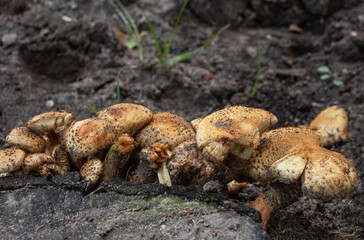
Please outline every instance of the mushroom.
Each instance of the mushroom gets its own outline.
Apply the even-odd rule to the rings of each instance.
[[[67,111],[62,111],[58,112],[47,112],[36,116],[27,122],[27,127],[33,130],[38,131],[44,131],[46,136],[47,146],[44,152],[50,155],[53,149],[60,142],[60,138],[59,131],[55,128],[64,126],[69,124],[73,122],[75,118],[73,114]]]
[[[114,142],[115,136],[115,132],[111,122],[103,119],[92,118],[74,122],[64,131],[63,136],[63,143],[67,151],[71,155],[71,160],[76,166],[80,166],[83,160],[82,159],[97,153],[97,152],[110,146]]]
[[[116,130],[117,135],[124,134],[128,134],[132,136],[136,133],[143,127],[151,121],[153,117],[153,113],[147,108],[141,105],[134,104],[128,103],[119,103],[121,104],[116,104],[109,107],[98,112],[98,118],[107,120],[111,122]]]
[[[23,162],[23,170],[25,174],[28,174],[33,171],[38,171],[39,167],[46,163],[54,164],[55,163],[54,159],[50,156],[44,153],[35,153],[27,155]],[[47,173],[45,174],[40,174],[43,175],[48,175],[48,170]]]
[[[158,113],[153,116],[153,120],[138,133],[135,138],[138,143],[140,148],[148,148],[141,151],[139,157],[141,160],[136,172],[136,174],[132,179],[132,181],[150,179],[155,179],[156,175],[156,163],[158,163],[158,176],[162,183],[169,185],[169,176],[168,171],[166,168],[166,162],[169,158],[165,156],[171,156],[168,151],[171,151],[177,146],[184,141],[195,138],[195,133],[191,125],[182,118],[174,114],[167,112],[161,112],[163,113]],[[158,155],[157,159],[154,158]]]
[[[103,165],[100,159],[95,158],[88,161],[84,164],[82,166],[80,170],[80,175],[82,179],[90,182],[90,186],[92,187],[96,185],[99,181],[101,174],[102,176],[103,170]]]
[[[281,207],[293,201],[302,194],[325,199],[335,197],[345,197],[355,188],[358,182],[356,170],[344,156],[338,153],[320,147],[320,135],[309,128],[299,128],[289,127],[272,130],[263,134],[261,140],[261,144],[254,152],[246,168],[246,174],[254,179],[263,183],[277,182],[272,184],[270,190],[265,192],[251,204],[262,214],[262,225],[266,228],[272,209]]]
[[[217,166],[221,165],[230,153],[242,159],[249,159],[254,149],[259,143],[260,134],[266,131],[277,122],[277,118],[272,114],[265,110],[254,108],[250,108],[243,106],[232,106],[213,113],[203,119],[198,126],[196,136],[197,142],[199,149],[213,161]]]
[[[23,150],[19,149],[12,149],[8,148],[10,149],[5,149],[0,151],[0,174],[5,174],[14,172],[21,168],[24,159],[26,155],[26,154]]]
[[[26,127],[18,127],[14,129],[7,135],[6,140],[8,143],[16,147],[27,151],[33,153],[39,153],[44,152],[46,146],[46,142],[44,138]]]
[[[231,194],[236,194],[242,189],[247,187],[248,186],[246,182],[242,182],[240,183],[235,180],[232,181],[227,184],[228,192]]]
[[[136,143],[132,137],[127,134],[121,135],[116,143],[112,145],[103,163],[103,176],[101,180],[106,181],[114,177],[119,177],[122,172],[127,164],[129,158],[131,153],[136,147]]]
[[[347,112],[343,108],[336,106],[331,106],[322,111],[315,119],[311,122],[309,127],[314,130],[321,134],[322,138],[321,144],[325,147],[328,147],[337,143],[341,141],[346,141],[352,137],[348,131],[348,116]]]
[[[213,175],[215,167],[213,163],[208,160],[199,150],[195,139],[191,139],[183,142],[174,149],[172,153],[173,156],[169,162],[167,166],[173,184],[183,185],[196,184],[203,184],[210,180]]]

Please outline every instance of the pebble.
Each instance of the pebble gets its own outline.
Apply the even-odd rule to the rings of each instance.
[[[17,38],[17,34],[15,33],[10,33],[3,35],[1,39],[1,40],[5,47],[6,46],[10,46],[14,44],[16,42]]]

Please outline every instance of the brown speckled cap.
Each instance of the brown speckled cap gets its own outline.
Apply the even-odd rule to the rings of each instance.
[[[113,142],[115,138],[115,133],[111,122],[103,119],[91,118],[80,121],[74,122],[69,126],[64,133],[63,140],[65,146],[67,150],[72,157],[79,158],[90,156],[105,148],[109,147]]]
[[[5,149],[0,151],[0,174],[3,173],[9,173],[13,172],[17,170],[21,167],[26,154],[23,150],[19,149]]]
[[[195,132],[191,125],[182,118],[174,114],[167,112],[158,113],[153,116],[153,120],[138,133],[135,138],[141,148],[147,147],[157,142],[164,143],[169,145],[169,149],[173,150],[176,146],[186,140],[195,138]]]
[[[30,129],[26,127],[17,127],[10,132],[6,138],[6,141],[12,145],[18,148],[25,150],[29,152],[36,153],[44,152],[46,146],[46,142],[44,138]]]
[[[348,131],[348,115],[345,109],[337,106],[331,106],[322,111],[315,119],[311,122],[309,127],[314,130],[321,134],[322,138],[321,143],[324,147],[332,146],[336,143],[350,139],[350,134]]]
[[[152,111],[145,107],[144,106],[130,103],[119,103],[121,104],[116,104],[109,107],[98,112],[98,116],[99,118],[108,120],[112,123],[118,134],[128,134],[131,136],[138,132],[138,131],[152,120],[153,115]]]
[[[258,145],[260,134],[267,130],[278,121],[274,115],[267,111],[255,108],[250,108],[243,106],[233,106],[220,110],[209,115],[202,120],[198,126],[196,137],[199,148],[207,155],[218,164],[224,161],[230,152],[231,153],[243,159],[248,159],[250,156],[254,148]]]
[[[282,170],[283,165],[288,167],[290,163],[292,168],[296,163],[296,172],[305,163],[305,159],[301,159],[303,156],[294,155],[295,151],[291,150],[298,145],[320,145],[320,135],[307,127],[286,127],[268,131],[262,134],[259,146],[254,151],[251,158],[249,159],[249,163],[246,168],[248,175],[256,180],[264,183],[271,181],[274,177],[271,171],[274,170]],[[287,176],[282,173],[282,179]],[[273,163],[274,165],[273,169],[270,169]],[[301,169],[300,177],[303,169]],[[277,172],[273,173],[277,175]],[[292,176],[290,177],[297,178]]]
[[[84,164],[83,165],[80,170],[80,174],[83,180],[90,181],[90,184],[93,186],[97,184],[103,171],[103,165],[100,159],[95,158],[88,161]]]

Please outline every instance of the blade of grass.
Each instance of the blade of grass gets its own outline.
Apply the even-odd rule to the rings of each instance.
[[[121,102],[120,95],[119,80],[120,75],[124,70],[126,67],[122,67],[119,71],[116,78],[117,82],[117,103],[119,104]]]
[[[98,115],[98,111],[91,105],[89,105],[89,106],[96,115]]]
[[[257,93],[258,87],[260,84],[261,80],[260,75],[261,77],[261,55],[260,42],[260,38],[258,38],[258,47],[257,51],[258,59],[257,74],[253,89],[252,94],[253,96]]]
[[[200,51],[209,46],[223,31],[230,27],[230,24],[227,24],[216,32],[205,44],[200,47],[196,48],[195,50],[183,53],[180,55],[168,61],[167,64],[169,67],[179,62],[189,58],[193,56],[199,52]]]
[[[116,146],[117,145],[120,143],[123,138],[120,138],[117,142],[113,144],[108,152],[106,157],[107,161],[107,170],[105,170],[105,175],[109,178],[107,179],[111,179],[113,176],[110,175],[111,170],[110,169],[110,157],[111,153]]]
[[[141,43],[141,38],[139,33],[138,28],[135,23],[135,22],[130,14],[123,4],[118,0],[114,1],[115,0],[109,0],[110,5],[111,5],[114,10],[118,15],[122,21],[127,27],[130,33],[131,31],[133,36],[131,37],[136,38],[137,44],[140,60],[143,60],[143,51]]]
[[[159,41],[157,37],[153,26],[151,22],[147,16],[145,14],[145,18],[147,22],[153,37],[157,50],[158,54],[158,57],[161,61],[162,55],[162,53]]]
[[[162,62],[164,63],[166,61],[168,53],[169,53],[171,45],[175,35],[177,28],[179,25],[180,20],[185,9],[189,1],[190,0],[186,0],[183,5],[179,13],[176,21],[172,32],[167,43],[164,47],[164,53],[162,57]]]

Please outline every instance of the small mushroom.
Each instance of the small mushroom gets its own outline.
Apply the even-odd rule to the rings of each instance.
[[[136,133],[143,127],[151,121],[153,117],[153,113],[147,108],[141,105],[134,104],[128,103],[119,103],[121,104],[116,104],[109,107],[98,112],[98,118],[107,120],[111,122],[116,130],[118,135],[124,134],[128,134],[132,136]]]
[[[43,164],[48,163],[53,164],[55,163],[54,159],[50,156],[44,153],[35,153],[27,155],[23,162],[23,167],[24,173],[28,174],[33,171],[37,171]]]
[[[27,127],[33,130],[38,131],[44,131],[46,137],[47,145],[45,152],[50,155],[53,149],[56,145],[60,143],[60,134],[56,127],[61,127],[69,124],[73,122],[75,118],[73,114],[67,111],[61,111],[59,112],[47,112],[36,116],[27,122]]]
[[[140,163],[136,171],[136,175],[132,179],[132,181],[139,180],[144,180],[150,182],[158,172],[158,176],[162,184],[170,185],[169,175],[166,166],[166,162],[169,158],[165,157],[171,155],[167,151],[171,151],[181,143],[187,140],[195,138],[195,133],[191,125],[182,118],[174,114],[167,112],[158,113],[153,116],[153,120],[140,131],[135,137],[135,138],[139,145],[139,147],[144,149],[140,153]],[[155,165],[156,161],[160,164]]]
[[[221,165],[230,153],[243,159],[249,159],[254,149],[259,143],[260,134],[266,131],[277,122],[277,118],[272,114],[265,110],[240,106],[232,106],[213,113],[203,119],[198,126],[196,136],[197,142],[199,149],[213,161],[217,166]]]
[[[27,151],[33,153],[39,153],[44,152],[46,146],[46,142],[44,138],[26,127],[18,127],[14,129],[6,136],[6,141],[17,148],[19,148]]]
[[[232,181],[227,184],[228,192],[231,194],[236,194],[242,189],[247,187],[248,186],[246,182],[242,182],[240,183],[235,180]]]
[[[26,154],[23,150],[19,149],[5,149],[0,151],[0,174],[5,174],[14,172],[21,168],[24,159],[26,155]]]
[[[111,178],[115,177],[119,177],[122,172],[127,164],[131,153],[135,148],[136,147],[136,143],[132,137],[131,138],[128,134],[124,134],[122,135],[121,135],[116,143],[112,145],[103,163],[103,176],[102,180],[105,181],[109,180]]]
[[[332,106],[325,109],[311,122],[309,127],[314,130],[321,134],[322,138],[321,144],[325,147],[331,146],[342,141],[346,141],[352,137],[348,131],[348,116],[347,112],[343,108],[336,106]]]
[[[148,183],[153,183],[156,179],[156,175],[157,175],[160,183],[168,186],[172,185],[169,173],[166,167],[166,163],[172,156],[172,152],[168,149],[168,144],[158,142],[151,145],[153,146],[147,147],[142,149],[139,155],[140,162],[138,166],[137,172],[130,181],[134,182],[140,180],[142,180]]]
[[[95,158],[88,161],[84,164],[83,165],[80,170],[80,175],[82,179],[90,182],[90,186],[93,187],[98,183],[103,172],[103,165],[100,159]]]
[[[103,119],[92,118],[74,122],[64,131],[63,138],[63,142],[65,146],[67,151],[70,155],[72,160],[76,165],[80,165],[78,161],[76,163],[75,161],[92,155],[103,149],[109,147],[113,142],[115,138],[115,133],[112,126],[112,123]]]
[[[137,134],[135,138],[141,148],[144,148],[152,145],[157,142],[164,143],[168,144],[170,150],[174,149],[179,144],[186,140],[193,139],[195,136],[195,132],[190,124],[180,117],[174,114],[167,112],[161,112],[163,113],[158,113],[153,116],[153,120],[147,125]]]

